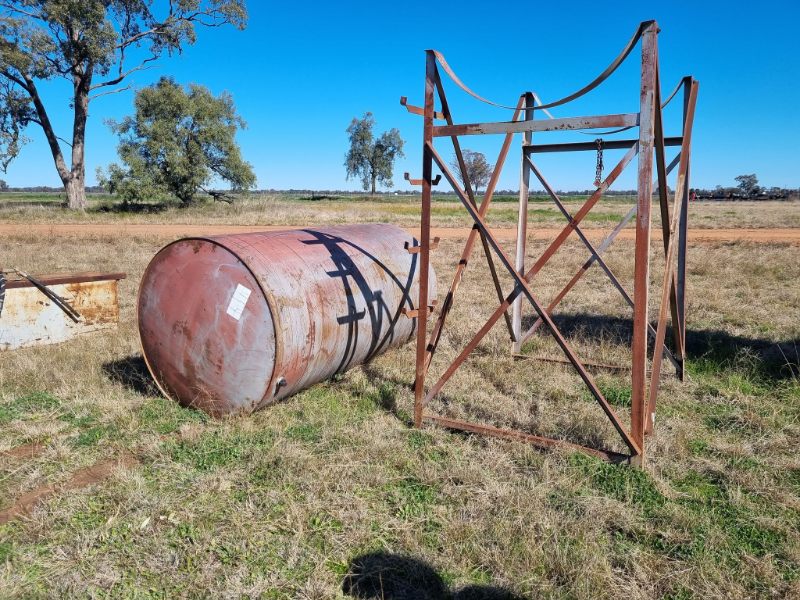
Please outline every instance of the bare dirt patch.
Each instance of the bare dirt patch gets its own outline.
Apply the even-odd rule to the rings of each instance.
[[[139,461],[130,452],[125,452],[118,457],[102,461],[74,473],[73,477],[64,483],[47,485],[38,488],[20,496],[12,506],[0,512],[0,525],[3,525],[14,519],[22,517],[31,512],[38,502],[57,493],[86,487],[103,481],[109,478],[116,468],[125,469],[138,465]]]
[[[38,456],[44,452],[46,445],[40,442],[33,442],[31,443],[24,444],[1,454],[3,455],[1,456],[16,459],[29,459]]]

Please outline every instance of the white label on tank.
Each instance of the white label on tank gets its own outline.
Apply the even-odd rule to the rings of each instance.
[[[227,314],[231,316],[238,321],[239,321],[246,304],[251,293],[251,290],[240,284],[238,284],[227,309]]]

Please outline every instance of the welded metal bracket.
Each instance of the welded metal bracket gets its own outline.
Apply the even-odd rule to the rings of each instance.
[[[401,310],[401,314],[409,318],[419,318],[420,311],[417,309],[410,309],[404,306]],[[434,313],[435,309],[438,304],[438,300],[435,299],[430,301],[430,303],[428,306],[428,316],[430,316]]]
[[[421,250],[421,246],[413,246],[410,242],[406,241],[404,244],[404,248],[408,251],[409,254],[418,254]],[[428,247],[432,250],[438,248],[440,241],[440,237],[434,237],[433,241],[430,242]]]
[[[400,104],[405,107],[409,113],[418,115],[420,116],[424,116],[424,108],[408,104],[406,95],[400,98]],[[434,119],[445,120],[443,113],[435,111],[434,114]]]
[[[404,175],[404,179],[412,185],[416,185],[420,186],[424,183],[422,179],[411,179],[409,173],[405,171]],[[436,186],[440,182],[441,178],[441,174],[437,174],[437,176],[431,181],[431,185]]]

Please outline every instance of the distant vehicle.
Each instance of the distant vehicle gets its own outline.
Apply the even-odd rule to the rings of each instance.
[[[725,200],[732,201],[774,200],[781,200],[795,197],[786,190],[772,191],[761,190],[761,191],[749,194],[745,194],[724,190],[720,191],[705,192],[697,195],[697,199],[702,200],[712,200],[721,201]]]
[[[742,200],[747,198],[737,193],[730,192],[724,191],[715,191],[703,197],[712,200]]]

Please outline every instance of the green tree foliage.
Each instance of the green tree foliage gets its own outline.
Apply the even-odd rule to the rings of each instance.
[[[750,195],[752,193],[757,193],[760,189],[758,186],[758,178],[755,174],[741,175],[734,178],[737,183],[737,187],[746,195]]]
[[[467,177],[474,192],[476,193],[487,184],[491,176],[492,169],[483,153],[472,151],[464,148],[462,154],[467,173]],[[454,152],[451,164],[453,172],[460,181],[463,187],[466,188],[466,183],[456,154]]]
[[[26,95],[18,90],[14,89],[13,84],[6,80],[0,79],[0,169],[5,174],[9,165],[19,153],[21,149],[29,140],[22,132],[29,123],[35,119],[35,114]]]
[[[370,190],[374,196],[377,182],[389,188],[393,187],[392,179],[394,162],[397,157],[404,157],[403,148],[405,142],[401,139],[399,130],[395,127],[384,133],[375,141],[373,132],[375,121],[372,112],[366,111],[361,119],[353,118],[351,124],[346,130],[349,134],[350,148],[345,157],[345,164],[348,180],[352,177],[361,179],[363,190]]]
[[[121,139],[117,150],[123,165],[112,163],[105,172],[98,168],[98,180],[110,191],[129,201],[141,201],[171,193],[185,203],[191,202],[199,190],[208,191],[207,187],[217,179],[226,180],[236,192],[255,187],[256,179],[251,164],[243,160],[240,148],[234,139],[237,130],[246,128],[246,123],[238,115],[231,95],[226,92],[215,98],[205,86],[190,84],[186,90],[169,78],[161,78],[159,82],[136,92],[134,101],[135,113],[119,122],[107,121],[110,127]]]
[[[25,140],[22,131],[33,122],[42,128],[49,145],[58,173],[65,187],[69,207],[85,208],[85,135],[89,103],[99,96],[128,89],[130,85],[119,87],[131,74],[155,66],[154,62],[163,56],[178,53],[196,41],[196,27],[215,27],[230,24],[242,30],[248,20],[244,0],[0,0],[0,137],[0,166],[6,167],[16,157]],[[39,82],[62,78],[71,83],[73,120],[71,141],[56,135],[38,88]],[[62,143],[70,148],[69,166],[62,150]]]

